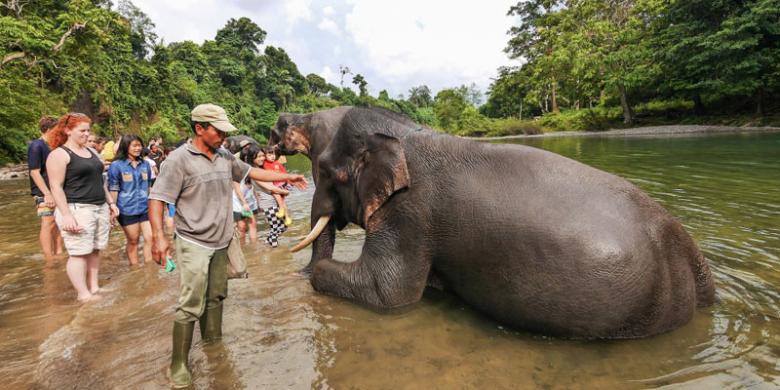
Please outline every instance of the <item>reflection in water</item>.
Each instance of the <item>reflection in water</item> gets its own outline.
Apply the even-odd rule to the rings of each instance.
[[[222,344],[203,346],[196,335],[190,360],[197,388],[347,388],[370,389],[423,388],[627,388],[669,387],[700,388],[780,387],[780,292],[780,211],[777,173],[780,169],[780,134],[667,139],[569,138],[524,141],[623,176],[645,190],[679,218],[701,245],[715,275],[720,303],[699,311],[691,323],[673,332],[646,340],[597,342],[562,340],[506,329],[471,310],[452,297],[434,290],[426,291],[422,302],[407,310],[390,314],[376,313],[346,301],[314,294],[307,281],[291,274],[308,262],[308,252],[291,255],[283,247],[308,233],[308,210],[313,189],[291,195],[288,202],[296,220],[279,249],[269,250],[261,244],[245,247],[251,278],[230,282]],[[164,372],[170,360],[171,326],[179,274],[167,274],[150,265],[130,270],[122,250],[123,237],[120,230],[112,232],[110,248],[103,255],[102,285],[107,289],[104,300],[80,307],[64,272],[65,257],[44,260],[38,253],[37,224],[24,181],[0,182],[0,355],[5,358],[0,370],[4,388],[167,388]],[[364,235],[360,229],[350,228],[339,233],[335,257],[346,261],[359,255]],[[292,169],[309,170],[304,159],[293,158]]]

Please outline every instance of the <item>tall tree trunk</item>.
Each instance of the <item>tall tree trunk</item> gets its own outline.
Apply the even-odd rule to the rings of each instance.
[[[520,120],[522,120],[523,116],[523,101],[521,98],[520,102],[519,117]]]
[[[694,114],[697,115],[703,115],[705,110],[700,94],[696,94],[693,96],[694,108]]]
[[[621,105],[623,109],[624,123],[625,124],[629,125],[633,124],[634,120],[634,114],[628,100],[625,88],[623,84],[619,82],[618,89],[620,96]]]
[[[756,94],[756,114],[762,117],[763,117],[765,113],[763,88],[759,88]]]
[[[551,84],[552,98],[552,110],[555,114],[559,112],[559,110],[557,102],[557,94],[556,81],[554,77]]]

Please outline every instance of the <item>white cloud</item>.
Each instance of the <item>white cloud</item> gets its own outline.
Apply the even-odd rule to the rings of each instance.
[[[288,0],[284,2],[284,10],[287,23],[292,26],[299,21],[304,21],[306,22],[311,21],[312,17],[311,6],[312,0]]]
[[[146,13],[156,25],[155,31],[168,43],[180,41],[189,40],[200,43],[208,39],[213,39],[217,31],[225,25],[230,18],[240,18],[245,13],[236,5],[216,0],[181,0],[164,2],[155,0],[133,0],[133,3]]]
[[[334,85],[338,85],[339,81],[339,75],[338,73],[333,71],[329,66],[324,66],[322,70],[319,72],[319,76],[323,77],[327,82]]]
[[[269,33],[265,43],[284,48],[303,74],[318,73],[337,86],[340,77],[337,71],[339,65],[345,65],[366,77],[370,93],[375,94],[386,88],[392,96],[407,92],[411,87],[426,84],[436,93],[440,89],[475,82],[484,91],[497,73],[497,67],[511,63],[502,51],[508,39],[506,33],[512,20],[505,13],[518,0],[482,0],[478,3],[437,0],[395,0],[391,2],[345,0],[161,0],[133,0],[156,24],[156,31],[167,43],[190,40],[200,43],[207,39],[214,39],[216,32],[231,18],[248,17]]]
[[[505,14],[514,1],[453,2],[438,0],[421,1],[415,0],[398,0],[391,2],[359,2],[352,0],[354,6],[346,18],[346,32],[350,34],[367,66],[388,80],[407,84],[407,88],[416,85],[426,83],[435,90],[475,82],[483,89],[487,87],[491,77],[495,77],[497,67],[508,64],[509,60],[502,51],[507,41],[506,33],[512,21]]]
[[[329,32],[337,36],[341,36],[342,32],[336,23],[331,19],[326,17],[319,23],[318,28],[323,31]]]

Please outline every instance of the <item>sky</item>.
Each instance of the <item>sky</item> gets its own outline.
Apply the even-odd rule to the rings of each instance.
[[[370,94],[375,96],[384,88],[393,97],[408,96],[408,89],[425,84],[435,93],[442,89],[475,83],[482,92],[486,92],[499,66],[520,65],[518,61],[510,60],[503,51],[508,41],[507,33],[514,20],[505,14],[517,0],[450,1],[434,0],[209,0],[133,0],[134,4],[147,14],[155,24],[157,34],[167,43],[189,40],[199,43],[214,37],[230,18],[248,17],[267,32],[265,44],[283,48],[297,65],[303,76],[314,72],[336,86],[341,84],[340,66],[347,66],[353,73],[365,76]],[[343,84],[355,88],[351,81],[352,76],[346,76]]]

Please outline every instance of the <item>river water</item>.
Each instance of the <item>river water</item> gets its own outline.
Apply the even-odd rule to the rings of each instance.
[[[306,235],[312,189],[292,194],[289,201],[295,222],[280,248],[272,250],[261,244],[245,246],[251,278],[230,282],[224,322],[224,341],[218,346],[202,346],[197,331],[190,359],[196,388],[306,389],[601,388],[780,388],[780,146],[780,134],[661,138],[570,138],[526,140],[522,143],[548,149],[626,178],[649,193],[679,219],[699,243],[713,270],[720,300],[714,306],[699,310],[691,323],[675,331],[649,339],[626,341],[574,341],[551,338],[505,328],[473,311],[454,298],[434,290],[426,291],[421,303],[400,313],[379,314],[348,302],[314,293],[306,281],[291,274],[309,261],[307,250],[293,255],[284,248]],[[25,180],[0,182],[0,376],[6,389],[166,389],[165,369],[170,360],[171,324],[177,293],[178,273],[166,274],[153,265],[130,269],[122,250],[123,234],[118,228],[111,232],[110,248],[104,252],[101,282],[106,291],[99,302],[79,306],[64,270],[65,257],[45,260],[39,253],[37,239],[38,226]],[[338,235],[335,257],[346,261],[358,257],[364,233],[350,227]],[[306,161],[295,157],[290,168],[308,172]]]

